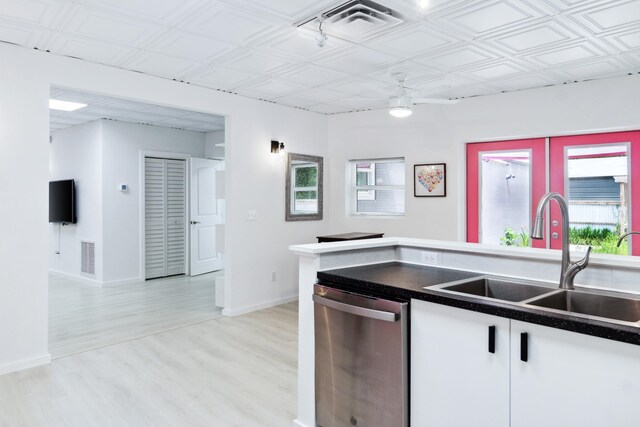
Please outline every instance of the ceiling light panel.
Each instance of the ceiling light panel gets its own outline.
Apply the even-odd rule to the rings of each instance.
[[[76,102],[66,101],[55,99],[49,99],[49,108],[55,110],[71,112],[85,107],[87,106],[87,104]]]

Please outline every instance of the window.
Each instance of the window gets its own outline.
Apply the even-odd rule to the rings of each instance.
[[[291,189],[293,202],[291,205],[291,210],[293,214],[300,213],[314,213],[318,212],[318,167],[317,163],[300,163],[292,165],[292,184]]]
[[[352,215],[404,215],[405,205],[405,168],[404,159],[400,158],[393,159],[383,159],[353,160],[349,162],[349,171],[351,179],[350,203]]]

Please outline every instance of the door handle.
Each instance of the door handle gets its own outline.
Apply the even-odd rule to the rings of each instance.
[[[488,327],[488,352],[493,353],[495,353],[495,339],[496,327],[497,326],[493,325]]]
[[[196,221],[192,220],[190,222],[191,225],[195,225],[200,223],[200,221]]]

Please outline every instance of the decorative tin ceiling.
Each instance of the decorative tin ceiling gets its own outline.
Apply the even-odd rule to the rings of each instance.
[[[401,71],[408,74],[407,85],[415,89],[412,94],[435,98],[461,98],[624,75],[640,72],[640,0],[430,0],[428,8],[420,9],[415,0],[375,0],[383,9],[376,12],[373,0],[350,6],[353,13],[326,17],[323,28],[329,38],[324,48],[317,47],[318,20],[296,27],[307,19],[339,7],[340,3],[320,0],[86,0],[6,0],[0,8],[0,40],[198,85],[323,113],[334,113],[384,107],[395,86],[390,72]]]

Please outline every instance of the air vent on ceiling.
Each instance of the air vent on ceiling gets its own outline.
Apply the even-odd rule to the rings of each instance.
[[[86,274],[95,275],[95,242],[81,241],[81,272]]]
[[[325,10],[302,21],[296,25],[318,31],[318,24],[322,20],[325,31],[330,35],[335,35],[341,38],[352,41],[361,41],[405,22],[405,18],[399,13],[388,7],[370,0],[352,0],[345,3],[341,3]]]

